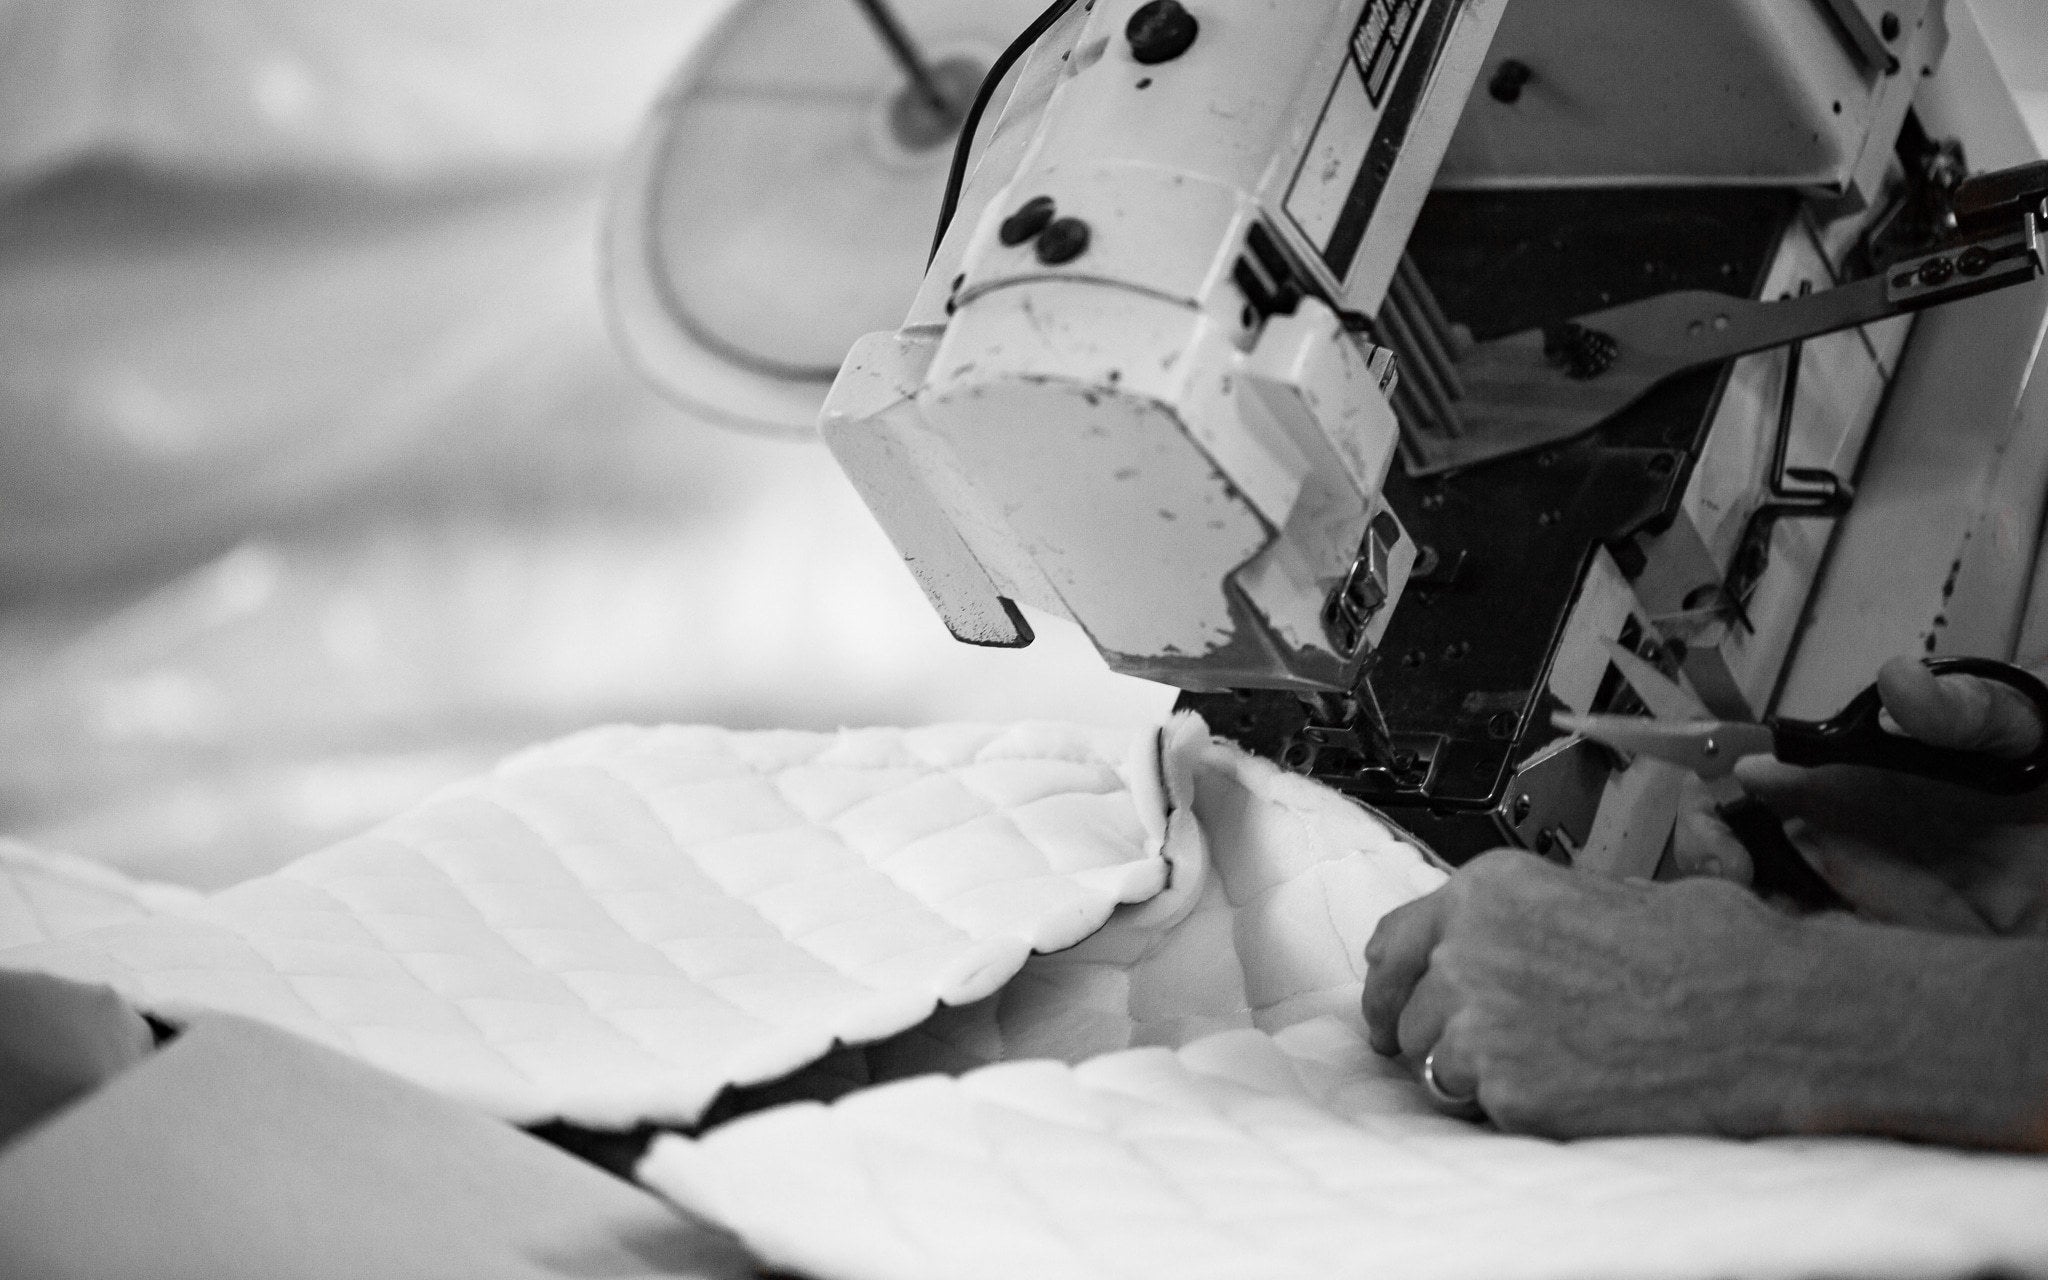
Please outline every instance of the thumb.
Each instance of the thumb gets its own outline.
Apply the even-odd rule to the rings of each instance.
[[[1884,708],[1904,734],[1934,747],[1982,752],[2018,759],[2028,755],[2040,744],[2043,728],[2030,702],[2018,691],[2000,683],[1969,675],[1937,676],[1922,663],[1909,657],[1889,661],[1879,673],[1878,683]]]
[[[1863,838],[1814,827],[1796,818],[1787,824],[1787,836],[1815,870],[1844,898],[1864,914],[1885,923],[1943,933],[1984,934],[1992,931],[1981,913],[1950,884],[1928,868]]]

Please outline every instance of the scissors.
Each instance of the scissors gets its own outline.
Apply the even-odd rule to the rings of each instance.
[[[1768,717],[1760,723],[1714,719],[1696,697],[1637,654],[1617,645],[1609,647],[1617,666],[1651,712],[1651,717],[1556,715],[1556,727],[1625,752],[1671,762],[1709,781],[1729,777],[1739,760],[1764,754],[1796,766],[1861,765],[1950,783],[1992,795],[2020,795],[2048,782],[2048,685],[2013,664],[1980,658],[1948,658],[1929,661],[1928,667],[1936,676],[1957,674],[1977,676],[2015,689],[2029,701],[2045,726],[2041,744],[2026,758],[2013,759],[1984,752],[1936,747],[1886,729],[1879,689],[1873,683],[1831,719],[1816,722]]]

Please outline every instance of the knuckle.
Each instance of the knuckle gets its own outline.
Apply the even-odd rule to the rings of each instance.
[[[1559,871],[1555,866],[1522,850],[1502,849],[1484,854],[1467,864],[1465,871],[1468,890],[1482,892],[1490,896],[1513,893],[1526,885],[1541,882],[1547,874]]]
[[[1461,994],[1467,993],[1476,985],[1473,962],[1468,950],[1455,939],[1448,939],[1434,950],[1429,959],[1430,973],[1447,987]]]
[[[1465,868],[1468,880],[1491,881],[1509,873],[1519,857],[1517,850],[1497,849],[1483,854],[1472,860]]]

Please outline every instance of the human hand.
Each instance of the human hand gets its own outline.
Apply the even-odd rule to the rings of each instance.
[[[1570,871],[1521,852],[1499,852],[1468,863],[1438,892],[1387,914],[1368,945],[1363,1009],[1372,1045],[1419,1071],[1428,1061],[1443,1092],[1467,1098],[1504,1130],[1556,1138],[1695,1132],[1743,1138],[1777,1134],[1864,1133],[1990,1147],[2048,1152],[2048,1011],[2038,998],[2048,967],[2048,940],[1967,938],[1887,927],[1840,914],[1792,917],[1725,881],[1623,882]]]
[[[1924,929],[1979,934],[2048,933],[2048,791],[2008,799],[1880,770],[1843,766],[1808,770],[1757,757],[1740,763],[1735,776],[1745,790],[1786,820],[1787,834],[1805,857],[1845,900],[1873,919]],[[1899,731],[1931,744],[2017,757],[2031,753],[2044,731],[2027,699],[2006,685],[1962,675],[1935,677],[1921,662],[1901,658],[1887,664],[1877,680],[1887,712]],[[1706,803],[1697,800],[1678,828],[1672,854],[1681,872],[1747,881],[1749,862],[1740,842]]]
[[[1817,926],[1776,912],[1739,887],[1706,878],[1671,884],[1614,881],[1564,869],[1522,852],[1499,852],[1468,863],[1442,890],[1385,916],[1368,946],[1363,1009],[1373,1047],[1418,1069],[1432,1050],[1436,1080],[1449,1094],[1471,1096],[1501,1128],[1562,1138],[1640,1132],[1771,1133],[1790,1128],[1781,1065],[1789,1061],[1820,1072],[1868,1038],[1868,1029],[1840,1027],[1846,1011],[1882,994],[1883,984],[1816,963],[1804,935]]]

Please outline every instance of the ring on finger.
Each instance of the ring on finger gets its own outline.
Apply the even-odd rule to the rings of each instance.
[[[1475,1108],[1478,1102],[1476,1090],[1467,1096],[1451,1093],[1441,1082],[1436,1071],[1437,1050],[1433,1047],[1425,1056],[1420,1073],[1420,1080],[1431,1100],[1444,1109],[1454,1111],[1469,1111]]]

